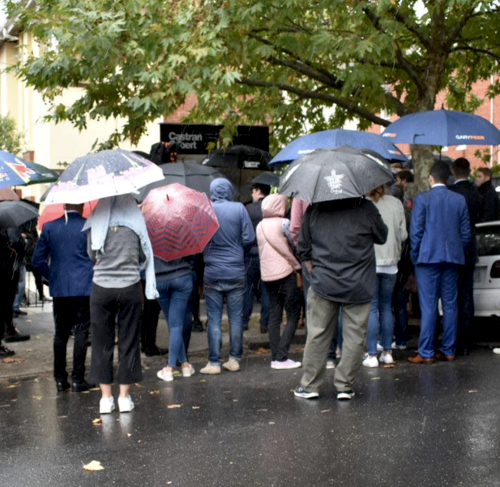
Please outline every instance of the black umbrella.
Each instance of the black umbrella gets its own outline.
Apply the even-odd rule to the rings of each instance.
[[[244,145],[235,145],[225,149],[218,149],[209,154],[207,158],[201,163],[204,165],[222,168],[246,169],[269,170],[268,163],[272,157],[269,153],[260,149]]]
[[[328,150],[318,150],[293,162],[281,177],[280,193],[313,203],[351,198],[364,196],[380,185],[392,182],[393,176],[385,160],[371,151],[357,149],[347,146],[342,146]]]
[[[150,190],[160,187],[175,183],[179,183],[189,188],[205,193],[210,197],[210,183],[217,178],[226,178],[222,173],[211,167],[205,166],[195,162],[179,162],[175,163],[162,164],[159,166],[163,171],[164,179],[150,184],[141,189],[139,194],[136,200],[143,202]]]
[[[0,204],[0,228],[17,227],[31,220],[38,218],[38,210],[33,206],[27,203],[20,201],[2,201]]]
[[[264,172],[255,177],[250,181],[254,184],[258,184],[270,186],[278,187],[280,182],[280,176],[277,174],[269,172]]]

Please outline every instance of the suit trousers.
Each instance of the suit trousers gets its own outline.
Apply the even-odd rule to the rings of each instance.
[[[473,296],[474,280],[475,262],[470,262],[462,266],[459,266],[458,271],[458,322],[457,345],[461,350],[466,352],[470,350],[471,342],[471,333],[470,328],[474,315],[474,300]]]
[[[326,363],[332,340],[337,328],[340,307],[342,307],[343,337],[342,357],[336,369],[335,374],[334,384],[338,391],[351,391],[354,383],[355,376],[361,366],[364,353],[364,347],[368,325],[371,302],[355,304],[333,302],[318,296],[313,287],[308,290],[307,313],[308,332],[303,361],[304,372],[300,384],[309,391],[317,391],[323,382],[326,367]]]
[[[56,381],[67,381],[66,362],[67,344],[72,330],[74,334],[73,361],[72,381],[76,382],[83,382],[85,374],[85,364],[90,323],[89,296],[81,296],[77,297],[53,297],[53,314],[55,326],[55,333],[53,345],[54,355],[54,377]]]
[[[119,384],[127,385],[142,381],[142,375],[140,349],[140,338],[143,307],[143,296],[140,282],[124,288],[106,288],[93,284],[90,300],[92,340],[91,381],[101,384],[113,384],[113,360],[115,341],[115,330],[118,330],[118,343],[119,361],[117,377]]]
[[[424,358],[433,358],[435,353],[434,342],[438,312],[438,302],[441,297],[443,312],[443,336],[440,350],[446,355],[455,355],[458,320],[458,290],[457,286],[458,278],[458,265],[447,263],[421,264],[415,266],[415,273],[417,281],[421,314],[421,327],[419,341],[419,354]]]

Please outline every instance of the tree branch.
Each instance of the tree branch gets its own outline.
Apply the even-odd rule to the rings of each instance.
[[[255,80],[247,78],[241,78],[239,83],[251,86],[267,88],[277,88],[283,91],[285,91],[307,99],[315,99],[320,100],[337,105],[354,113],[365,119],[377,124],[384,126],[388,126],[391,122],[384,119],[353,103],[331,94],[317,92],[308,90],[304,90],[293,86],[282,83],[264,81],[260,80]]]
[[[488,50],[483,49],[475,48],[471,46],[459,46],[454,48],[453,48],[449,51],[451,52],[464,51],[469,51],[480,54],[484,54],[489,56],[497,60],[500,60],[500,55],[498,55]]]

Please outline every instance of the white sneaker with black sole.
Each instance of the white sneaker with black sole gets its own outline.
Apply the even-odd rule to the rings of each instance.
[[[392,351],[388,351],[386,352],[382,352],[382,354],[380,356],[379,361],[385,364],[389,365],[394,364],[394,360],[392,356]]]
[[[295,389],[294,393],[295,397],[297,397],[307,399],[315,399],[319,397],[319,393],[317,392],[312,391],[308,391],[301,386],[299,386]]]
[[[341,391],[343,392],[338,392],[337,396],[337,400],[347,401],[352,399],[354,396],[356,394],[352,391]]]

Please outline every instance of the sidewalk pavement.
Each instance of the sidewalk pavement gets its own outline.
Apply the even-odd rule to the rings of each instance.
[[[52,311],[52,303],[45,303],[41,306],[22,308],[29,315],[16,318],[15,323],[21,333],[27,333],[31,335],[30,341],[14,343],[6,343],[5,345],[17,353],[11,358],[16,359],[11,363],[6,363],[0,360],[0,379],[47,374],[52,374],[53,368],[53,343],[54,327]],[[268,334],[260,334],[259,317],[260,306],[256,303],[255,310],[249,326],[249,330],[244,332],[244,348],[255,351],[269,348]],[[192,332],[189,352],[192,360],[201,362],[207,359],[208,344],[206,332]],[[157,346],[164,348],[168,348],[169,335],[166,321],[161,312],[157,335]],[[227,314],[223,316],[223,354],[227,354],[229,347],[229,340]],[[142,353],[142,359],[145,366],[158,366],[166,362],[166,357],[147,357]],[[73,338],[69,339],[67,356],[68,370],[70,370],[72,362]],[[305,343],[305,329],[298,329],[293,343]],[[202,300],[201,315],[201,321],[205,324],[207,319],[203,301]],[[87,362],[90,363],[90,352],[87,357]],[[115,362],[119,354],[115,353]]]

